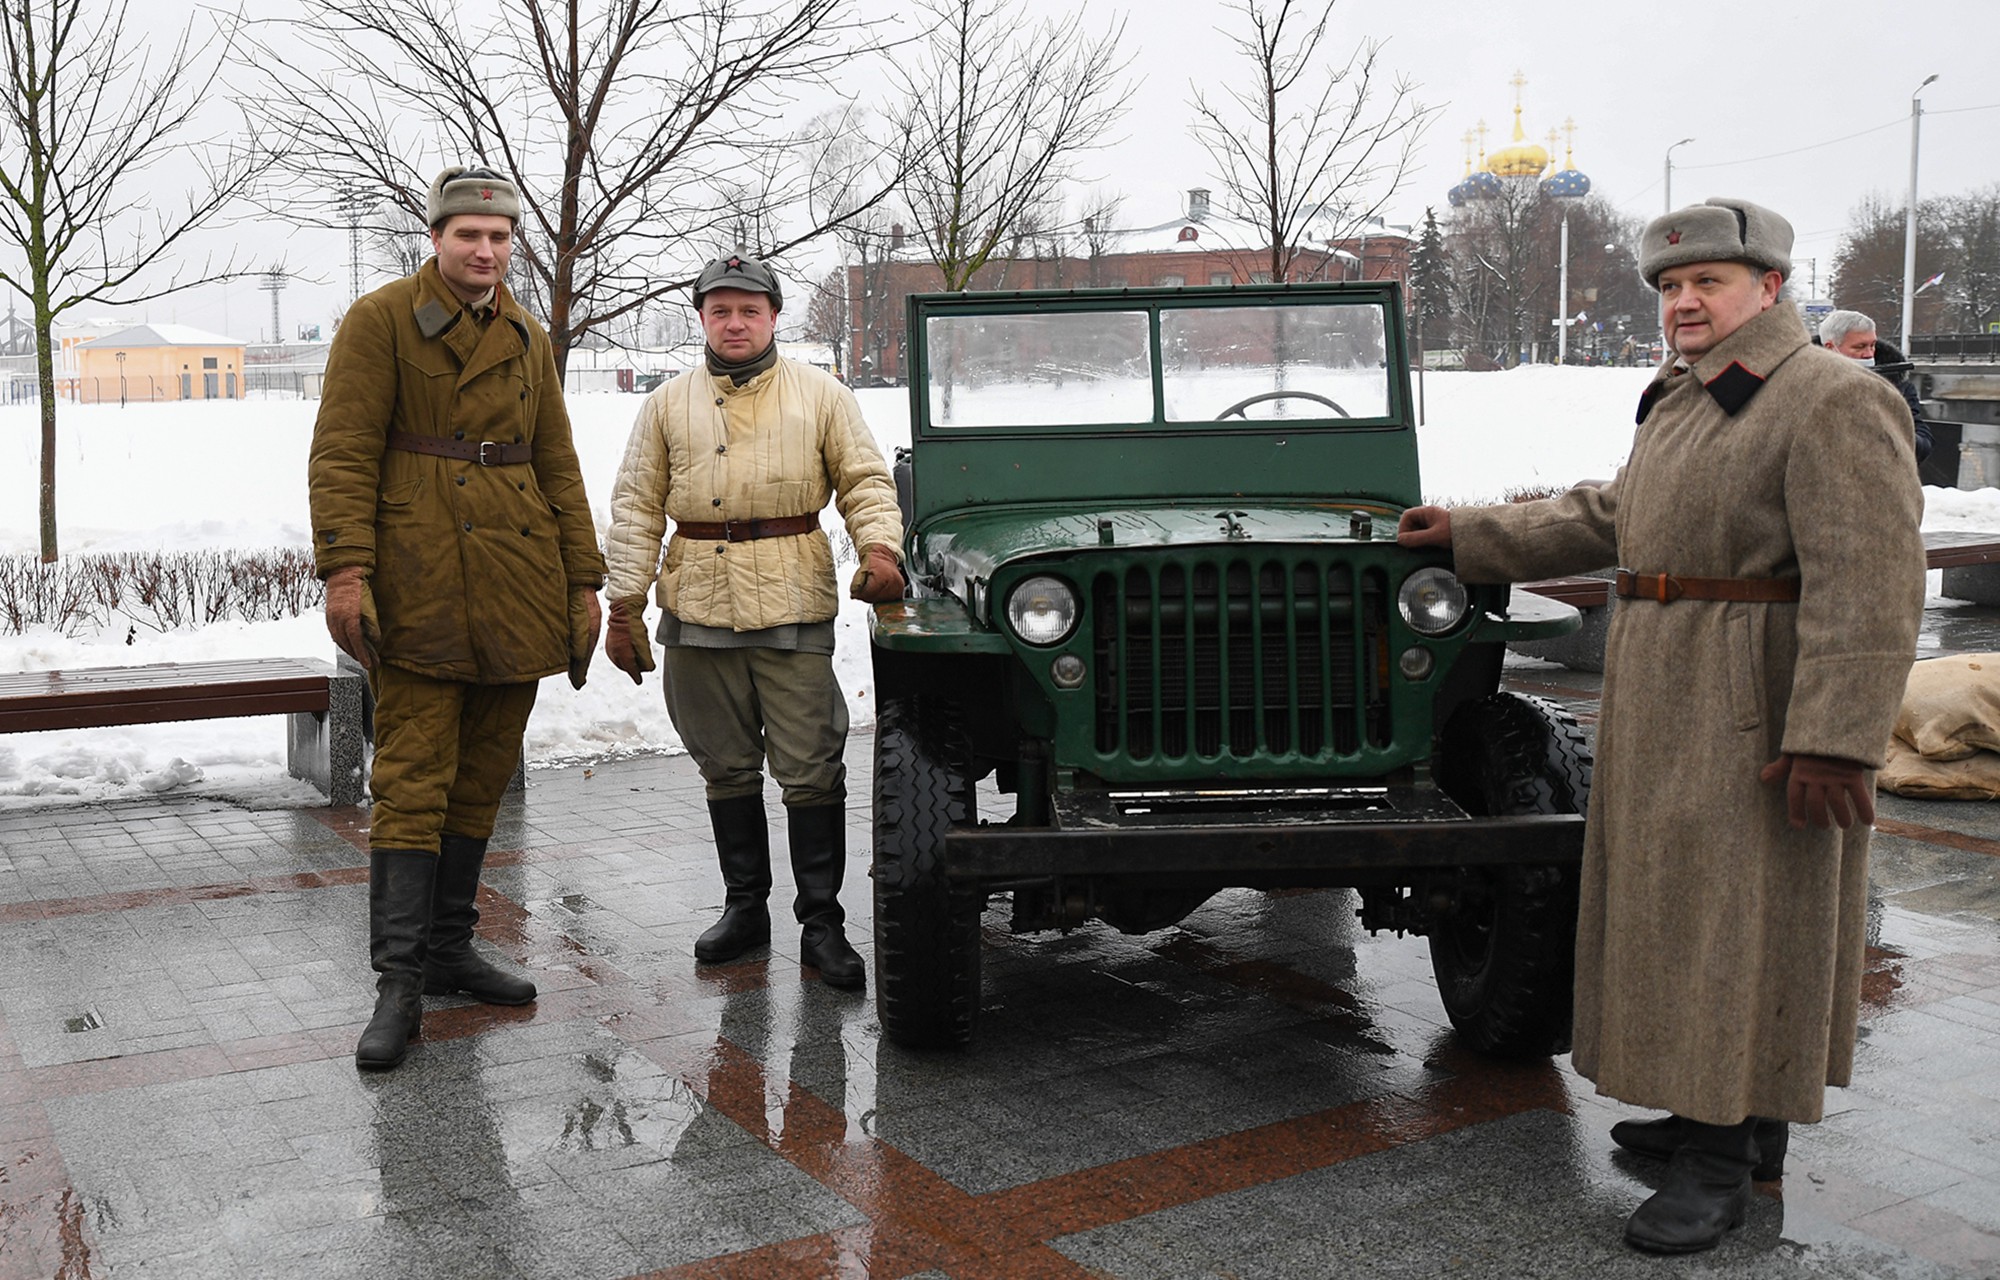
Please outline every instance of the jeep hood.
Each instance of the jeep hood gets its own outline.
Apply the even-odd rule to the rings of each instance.
[[[1015,506],[959,510],[927,520],[910,539],[911,566],[916,576],[952,589],[968,578],[989,578],[995,568],[1026,557],[1112,547],[1120,548],[1238,544],[1248,549],[1262,543],[1392,541],[1400,506],[1350,499],[1317,503],[1254,504],[1217,499],[1197,503],[1092,508]],[[1368,538],[1355,537],[1355,513],[1368,513]]]

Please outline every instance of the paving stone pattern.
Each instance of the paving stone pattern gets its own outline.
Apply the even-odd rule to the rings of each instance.
[[[721,904],[699,777],[684,757],[540,770],[503,811],[481,899],[485,943],[533,974],[542,997],[521,1010],[431,999],[420,1043],[396,1072],[358,1075],[350,1054],[373,997],[366,961],[366,809],[255,812],[202,796],[0,811],[0,1277],[1038,1277],[1565,1276],[1948,1277],[2000,1275],[2000,823],[1992,806],[1884,800],[1876,847],[1873,949],[1855,1085],[1831,1092],[1826,1122],[1796,1129],[1787,1179],[1759,1189],[1747,1224],[1713,1254],[1677,1264],[1628,1252],[1618,1233],[1661,1169],[1613,1150],[1605,1131],[1633,1110],[1599,1096],[1561,1060],[1503,1065],[1463,1052],[1444,1023],[1423,941],[1365,934],[1348,892],[1224,893],[1177,927],[1135,939],[1101,927],[1021,939],[989,913],[983,1023],[973,1052],[914,1055],[883,1042],[870,997],[829,990],[798,965],[797,930],[780,926],[772,952],[698,972],[691,946]],[[850,742],[850,932],[870,961],[867,853],[870,738]],[[1517,660],[1510,682],[1595,721],[1598,677]],[[792,885],[781,864],[772,899],[784,915]]]

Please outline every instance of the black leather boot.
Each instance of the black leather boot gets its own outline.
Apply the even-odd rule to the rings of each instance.
[[[1687,1121],[1678,1116],[1669,1115],[1652,1121],[1623,1120],[1611,1128],[1611,1138],[1619,1145],[1640,1155],[1667,1161],[1685,1141]],[[1787,1122],[1756,1117],[1753,1133],[1759,1152],[1758,1163],[1752,1172],[1752,1180],[1769,1182],[1782,1179],[1789,1135]]]
[[[1750,1195],[1751,1170],[1759,1161],[1753,1118],[1732,1126],[1715,1126],[1684,1119],[1685,1141],[1672,1155],[1664,1185],[1632,1214],[1626,1225],[1625,1240],[1630,1246],[1648,1252],[1666,1254],[1692,1253],[1715,1247],[1729,1230],[1743,1223]]]
[[[801,962],[817,970],[827,985],[851,990],[865,986],[865,967],[844,935],[844,911],[838,900],[846,858],[844,805],[787,807],[788,831],[791,858],[798,894],[794,910],[801,925]]]
[[[697,938],[694,955],[699,963],[722,963],[770,942],[768,895],[772,884],[767,823],[761,795],[708,802],[726,895],[722,918]]]
[[[446,832],[441,838],[434,891],[429,942],[424,961],[424,995],[445,995],[457,990],[490,1005],[520,1005],[534,1001],[537,993],[533,982],[495,967],[474,949],[474,931],[479,915],[475,902],[488,841]]]
[[[385,1070],[395,1067],[405,1058],[409,1041],[420,1036],[424,961],[438,858],[426,850],[372,850],[371,856],[370,897],[371,967],[378,973],[376,1005],[372,1017],[356,1045],[356,1067],[365,1070]]]

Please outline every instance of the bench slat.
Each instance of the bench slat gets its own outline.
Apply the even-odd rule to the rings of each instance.
[[[329,674],[323,666],[287,659],[257,659],[10,674],[0,678],[0,733],[329,710]]]

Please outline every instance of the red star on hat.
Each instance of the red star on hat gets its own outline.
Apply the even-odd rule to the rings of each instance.
[[[725,265],[731,269],[738,269],[742,266],[740,258],[733,256],[727,260]]]
[[[1668,245],[1678,245],[1682,238],[1681,233],[1677,230],[1673,230],[1668,233],[1666,237]]]
[[[493,191],[489,188],[482,188],[480,194],[481,200],[490,201],[493,199]]]

